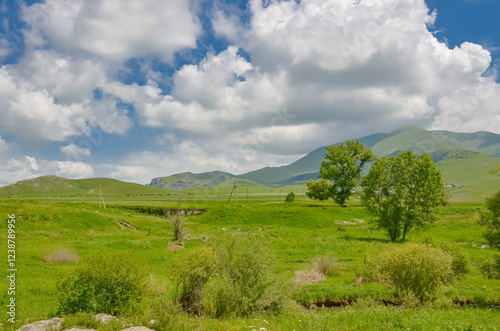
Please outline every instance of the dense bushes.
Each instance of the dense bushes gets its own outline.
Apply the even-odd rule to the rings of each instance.
[[[127,254],[114,254],[110,255],[98,254],[88,258],[72,273],[57,282],[58,297],[60,305],[60,313],[70,314],[79,312],[100,313],[105,313],[114,315],[138,313],[144,309],[143,299],[147,296],[148,290],[149,270],[144,264]]]

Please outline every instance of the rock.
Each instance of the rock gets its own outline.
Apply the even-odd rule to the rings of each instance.
[[[77,328],[74,328],[70,329],[66,329],[62,331],[97,331],[99,330],[93,329],[83,329]]]
[[[53,329],[59,329],[64,319],[60,318],[53,318],[49,320],[45,320],[25,325],[17,330],[18,331],[47,331]]]
[[[98,314],[94,316],[95,319],[104,324],[106,324],[113,320],[117,320],[118,319],[114,316],[105,314]]]
[[[143,326],[133,326],[135,327],[131,327],[126,329],[120,330],[123,331],[156,331]]]

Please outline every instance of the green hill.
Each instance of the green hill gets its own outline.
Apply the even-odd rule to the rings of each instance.
[[[125,182],[113,179],[105,178],[96,178],[72,180],[54,176],[44,176],[21,181],[11,185],[0,188],[0,197],[10,197],[14,198],[19,197],[26,198],[49,197],[89,197],[98,196],[99,192],[99,182],[106,197],[120,196],[161,195],[165,194],[165,190],[162,190],[138,184]]]
[[[437,163],[437,167],[442,172],[444,184],[452,185],[456,186],[452,190],[453,196],[458,197],[464,197],[481,198],[486,194],[490,194],[500,190],[500,176],[488,174],[487,170],[495,166],[500,164],[500,158],[497,158],[477,153],[469,157],[457,158],[451,158],[445,159]]]
[[[163,189],[186,189],[192,187],[214,187],[222,183],[235,177],[234,175],[225,172],[217,171],[207,172],[198,174],[194,174],[190,172],[181,173],[165,177],[154,178],[148,186]]]

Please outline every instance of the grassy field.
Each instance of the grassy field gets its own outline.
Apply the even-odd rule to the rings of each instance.
[[[440,237],[460,244],[473,264],[473,271],[468,277],[446,288],[443,297],[458,302],[474,303],[479,308],[470,308],[449,304],[444,307],[424,307],[416,309],[406,309],[375,303],[382,301],[395,302],[395,292],[385,284],[364,283],[360,286],[352,286],[358,277],[356,273],[367,254],[375,256],[393,246],[382,231],[374,226],[373,219],[362,206],[354,202],[344,209],[330,202],[316,203],[303,197],[292,203],[283,203],[285,193],[276,190],[246,199],[246,192],[227,205],[227,191],[223,199],[199,200],[182,200],[180,208],[208,208],[204,215],[186,217],[184,248],[172,250],[172,224],[160,214],[166,208],[177,208],[174,197],[141,196],[116,198],[110,201],[106,210],[100,208],[95,198],[69,201],[59,198],[52,201],[0,199],[0,213],[6,220],[9,214],[16,214],[17,321],[16,329],[26,323],[55,316],[58,309],[56,293],[56,279],[74,269],[80,260],[96,252],[109,253],[127,251],[152,267],[155,291],[150,299],[152,303],[172,299],[175,291],[172,278],[175,261],[181,260],[191,251],[224,234],[241,232],[259,235],[274,254],[274,273],[288,286],[287,293],[291,303],[285,312],[277,316],[255,316],[245,319],[199,319],[181,314],[169,322],[171,330],[232,330],[265,328],[269,330],[334,330],[400,329],[423,330],[435,329],[458,330],[495,330],[500,323],[500,311],[497,307],[500,303],[500,280],[486,280],[480,273],[478,266],[499,249],[480,247],[487,244],[477,223],[477,213],[482,207],[481,203],[453,203],[440,209],[438,222],[434,227],[409,233],[409,241],[417,241],[427,237]],[[294,283],[296,271],[307,270],[312,260],[321,256],[333,256],[340,261],[343,271],[317,284],[298,286]],[[8,326],[4,311],[9,297],[7,293],[8,283],[3,277],[0,300],[2,323]],[[66,263],[51,263],[51,256],[64,250],[77,254]],[[348,302],[348,307],[308,310],[303,307],[313,304],[320,307],[327,303]],[[7,227],[4,221],[0,245],[6,247]],[[7,262],[7,253],[5,248],[0,256]],[[132,227],[123,226],[124,221]]]

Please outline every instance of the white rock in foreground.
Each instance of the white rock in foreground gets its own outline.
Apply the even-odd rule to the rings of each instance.
[[[45,320],[25,325],[17,330],[18,331],[47,331],[53,329],[59,329],[64,319],[60,318],[53,318],[49,320]]]

